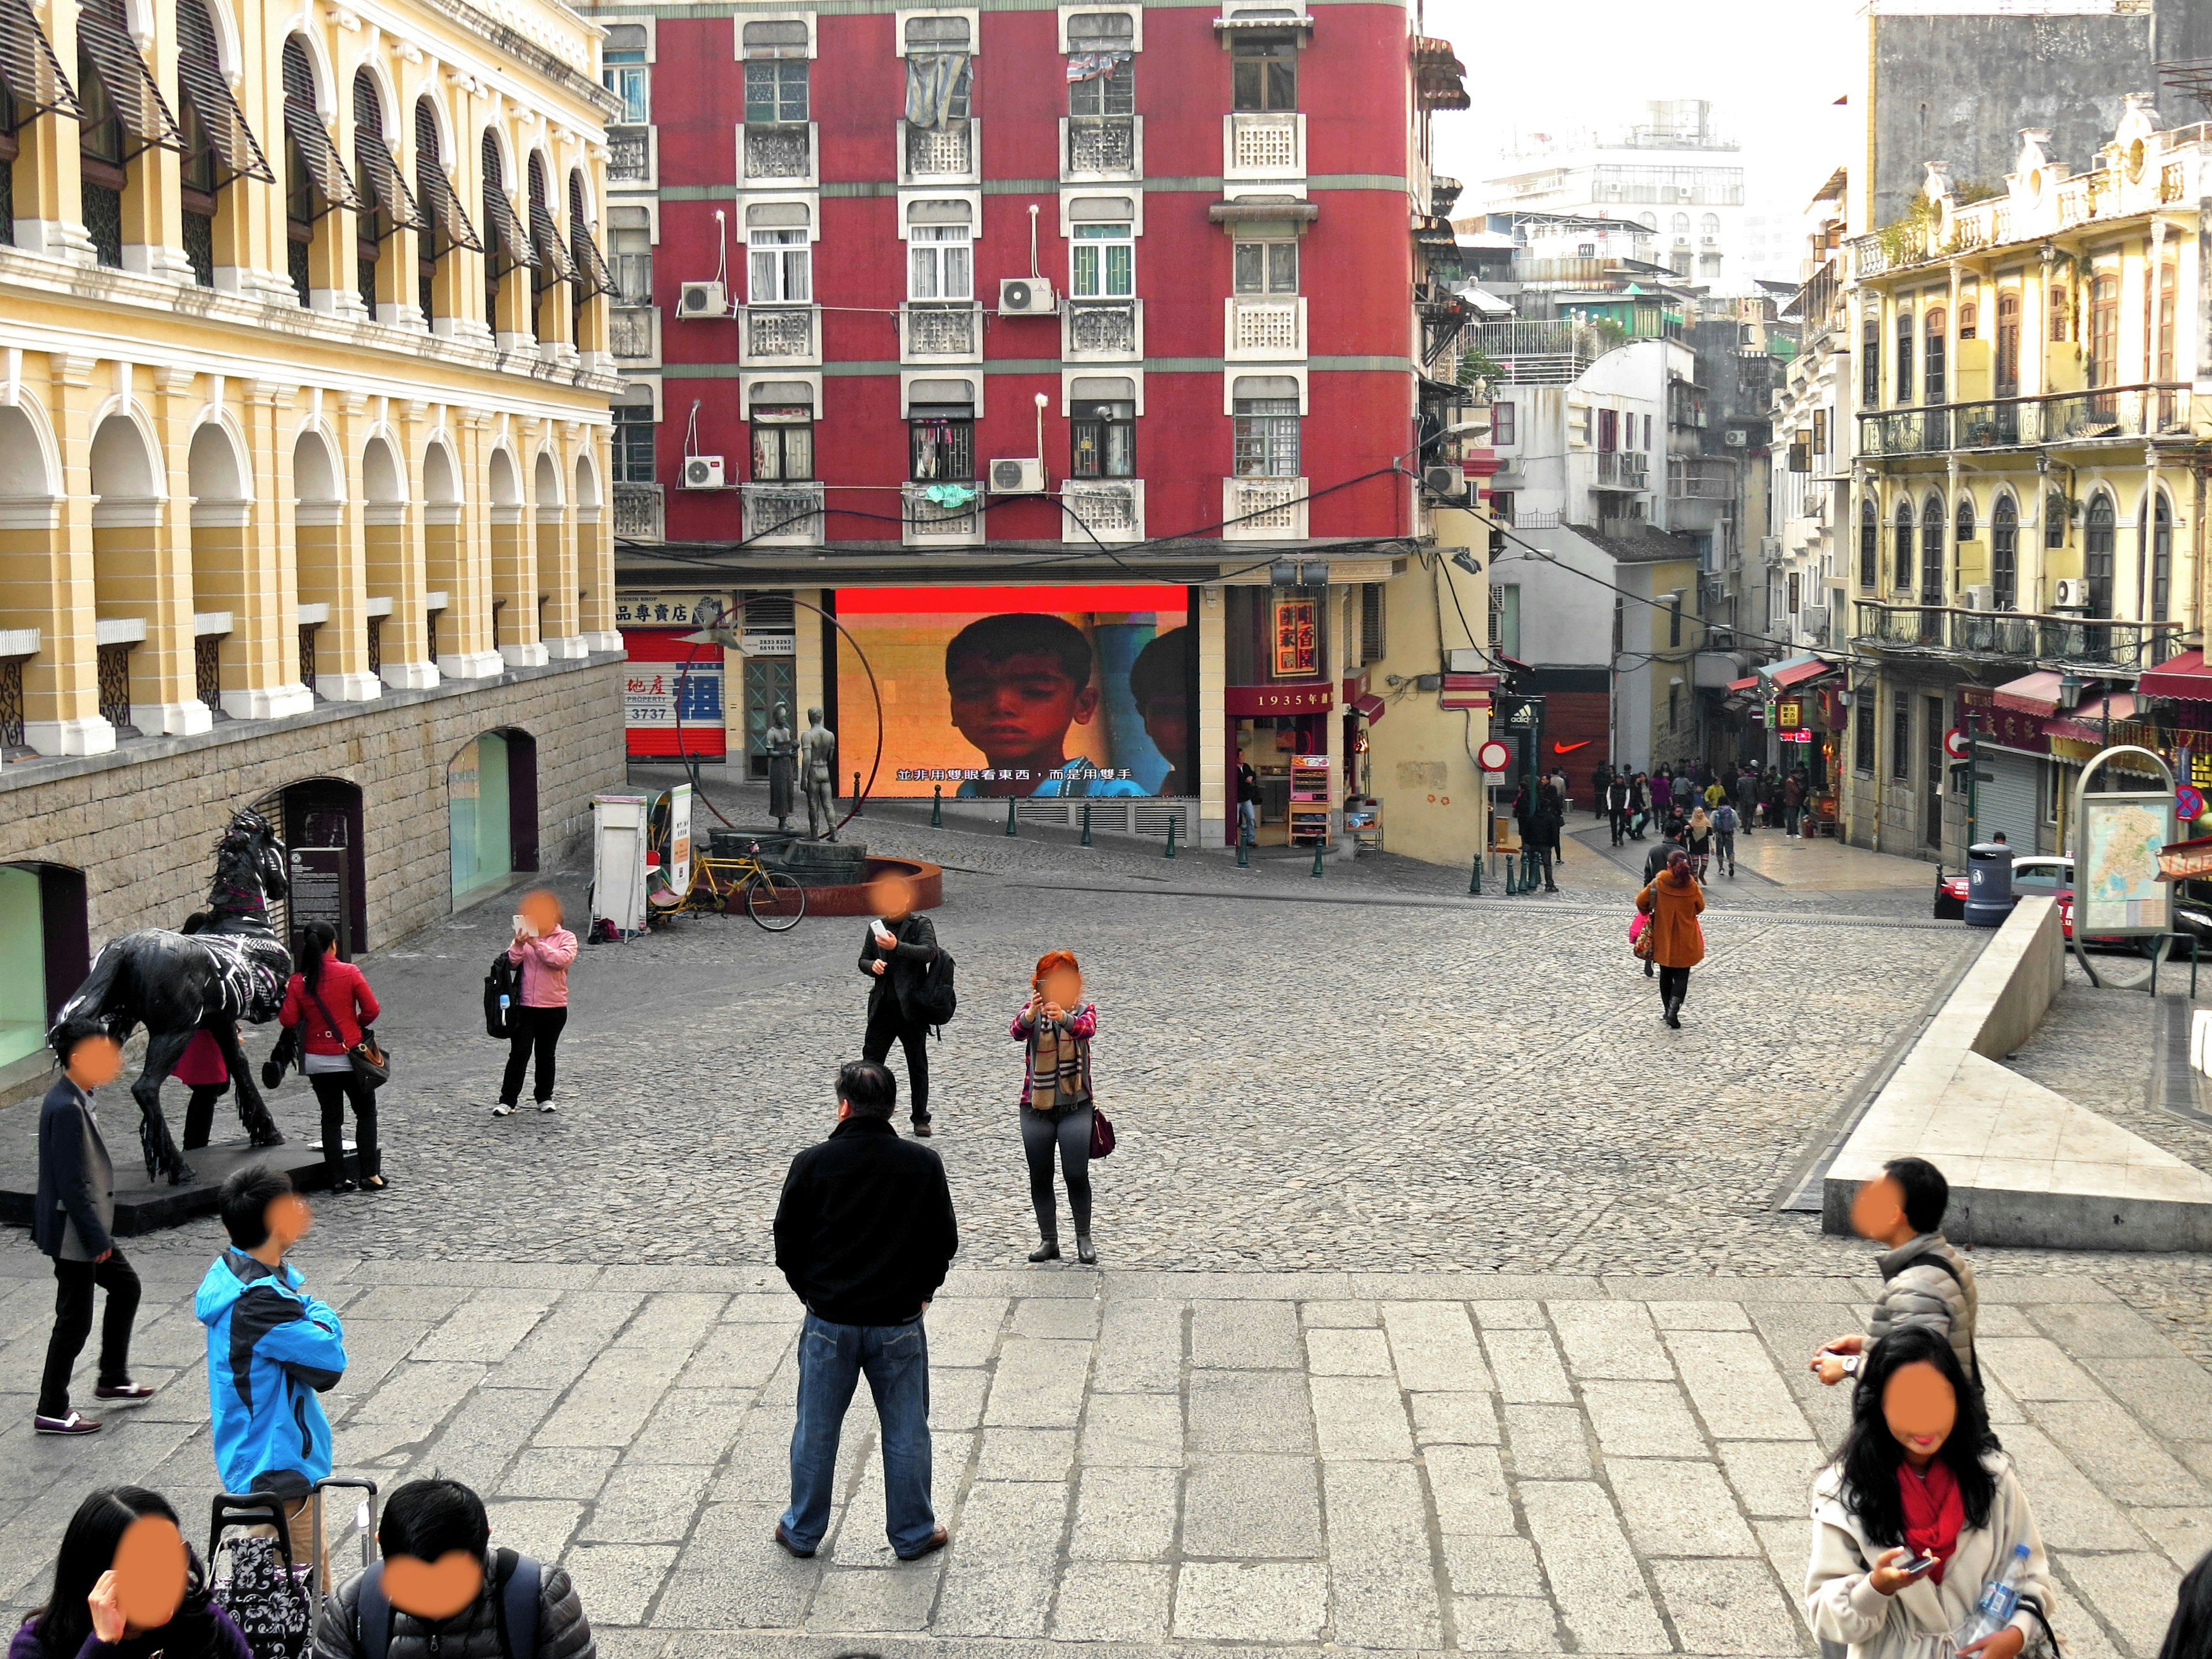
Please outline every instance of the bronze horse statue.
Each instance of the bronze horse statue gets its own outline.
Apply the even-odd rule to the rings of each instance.
[[[270,927],[267,899],[288,891],[288,852],[266,819],[249,809],[235,812],[217,846],[216,871],[204,927],[190,934],[159,928],[137,929],[102,945],[86,980],[59,1012],[56,1028],[73,1019],[94,1018],[120,1042],[143,1023],[149,1038],[144,1068],[130,1090],[143,1112],[140,1135],[149,1178],[161,1171],[173,1186],[191,1179],[192,1172],[172,1137],[160,1103],[160,1089],[198,1030],[213,1034],[234,1082],[240,1115],[254,1146],[280,1146],[283,1140],[257,1087],[237,1034],[237,1021],[265,1024],[277,1016],[292,970],[291,955]]]

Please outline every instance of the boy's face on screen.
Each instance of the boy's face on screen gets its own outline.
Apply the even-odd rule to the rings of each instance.
[[[1069,726],[1090,721],[1097,705],[1097,692],[1073,682],[1058,654],[1048,652],[1026,652],[994,660],[973,653],[955,659],[948,676],[951,719],[963,738],[996,765],[1040,757],[1049,763],[1059,762]]]

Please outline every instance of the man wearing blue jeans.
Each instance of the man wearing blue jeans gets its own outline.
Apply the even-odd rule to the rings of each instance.
[[[798,1154],[787,1176],[774,1225],[777,1265],[808,1310],[800,1335],[797,1420],[792,1443],[792,1500],[773,1531],[775,1542],[797,1557],[813,1556],[828,1528],[842,1424],[860,1374],[866,1375],[882,1427],[888,1534],[899,1559],[913,1561],[945,1547],[949,1536],[932,1510],[927,1356],[923,1316],[957,1249],[957,1224],[942,1161],[933,1149],[899,1136],[890,1121],[896,1103],[896,1080],[883,1063],[848,1062],[838,1073],[838,1124],[828,1139]]]

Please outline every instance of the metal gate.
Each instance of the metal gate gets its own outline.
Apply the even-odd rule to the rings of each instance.
[[[1976,838],[1985,842],[2002,830],[2015,856],[2031,855],[2041,850],[2037,843],[2039,761],[2028,757],[1986,749],[1980,750],[1981,766],[1989,779],[1978,786]]]

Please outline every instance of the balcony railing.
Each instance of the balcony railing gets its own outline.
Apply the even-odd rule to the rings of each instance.
[[[818,483],[748,483],[742,487],[744,538],[771,545],[820,544],[824,538],[823,486]]]
[[[1140,301],[1131,299],[1097,300],[1070,299],[1065,308],[1065,356],[1078,361],[1122,361],[1139,356],[1141,347]]]
[[[657,327],[658,312],[654,307],[617,306],[609,311],[609,349],[616,359],[626,362],[650,362],[658,356]]]
[[[1642,491],[1649,488],[1647,456],[1642,452],[1621,451],[1602,451],[1595,454],[1595,489]]]
[[[1085,544],[1093,538],[1106,543],[1138,541],[1144,538],[1143,483],[1134,480],[1068,479],[1062,487],[1062,507],[1072,521],[1063,531],[1064,540]]]
[[[1236,359],[1273,359],[1301,358],[1306,356],[1306,302],[1302,296],[1265,297],[1233,297],[1228,301],[1227,356]]]
[[[904,126],[906,173],[911,179],[963,179],[975,176],[974,125],[972,119],[954,118],[936,128]]]
[[[770,125],[748,125],[744,130],[744,173],[748,180],[773,181],[799,181],[811,177],[814,172],[814,128],[811,123],[792,123]]]
[[[1286,178],[1302,176],[1305,170],[1305,132],[1304,114],[1293,112],[1236,112],[1225,117],[1228,125],[1224,172],[1229,178]]]
[[[929,500],[924,491],[934,486],[920,483],[908,483],[902,487],[904,540],[910,544],[966,544],[981,539],[984,508],[979,494],[961,507],[942,507]]]
[[[611,487],[614,535],[618,538],[643,543],[659,543],[664,539],[664,496],[662,486],[657,483],[614,483]]]
[[[818,361],[816,308],[810,305],[748,305],[744,309],[741,362],[745,366],[805,363]]]
[[[1224,478],[1224,524],[1222,533],[1224,538],[1267,540],[1303,538],[1306,533],[1307,480],[1274,477]]]
[[[1071,117],[1066,123],[1065,173],[1071,177],[1109,177],[1133,174],[1137,167],[1137,118],[1133,115]]]
[[[2091,665],[2125,672],[2140,672],[2156,665],[2175,653],[2184,624],[2177,622],[2152,623],[1861,600],[1855,602],[1854,639],[1895,648],[2022,661]]]
[[[2012,448],[2112,439],[2197,435],[2190,387],[2185,383],[2153,383],[2042,396],[1899,410],[1859,416],[1861,455],[1893,456],[1963,450]]]
[[[649,184],[652,180],[652,127],[641,125],[617,125],[607,127],[608,155],[607,177],[611,184]]]
[[[1462,332],[1462,345],[1476,349],[1502,367],[1505,383],[1524,385],[1569,385],[1616,343],[1595,325],[1570,321],[1522,321],[1481,324]]]
[[[971,361],[980,358],[981,339],[980,311],[974,302],[909,302],[901,312],[902,358],[910,361],[932,359]]]
[[[1729,500],[1734,496],[1737,482],[1735,468],[1729,462],[1691,459],[1670,461],[1668,467],[1668,496],[1674,500]]]

